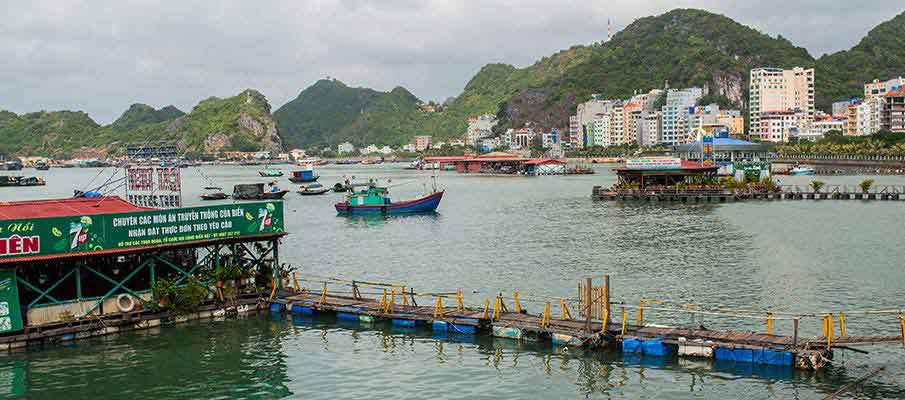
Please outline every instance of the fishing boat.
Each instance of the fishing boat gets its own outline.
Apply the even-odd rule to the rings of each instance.
[[[260,176],[263,177],[279,177],[283,176],[283,172],[281,170],[273,169],[264,169],[266,170],[259,171]]]
[[[812,168],[800,167],[796,167],[789,171],[789,174],[793,176],[813,175],[817,172]]]
[[[264,191],[265,183],[258,183],[256,184],[243,184],[235,185],[232,197],[236,200],[269,200],[282,199],[289,190],[281,190],[276,185],[272,185],[270,191]]]
[[[311,183],[307,185],[303,185],[298,189],[297,193],[301,195],[321,195],[326,193],[330,191],[330,189],[318,183]]]
[[[0,187],[4,187],[17,186],[21,187],[28,186],[43,186],[47,183],[41,178],[35,177],[13,176],[0,176]]]
[[[346,196],[346,201],[335,204],[335,208],[339,214],[350,215],[370,215],[379,214],[384,215],[433,212],[437,209],[444,193],[435,189],[433,193],[417,199],[399,202],[391,202],[387,188],[368,184],[354,184]]]
[[[202,200],[212,201],[213,200],[223,200],[229,198],[229,197],[230,196],[225,193],[221,192],[214,192],[210,193],[206,193],[200,196]]]
[[[347,184],[346,184],[339,182],[333,186],[332,190],[335,192],[340,193],[349,191],[351,187]]]
[[[319,175],[315,175],[313,168],[310,164],[306,168],[298,171],[292,171],[289,180],[294,183],[306,183],[318,181]]]

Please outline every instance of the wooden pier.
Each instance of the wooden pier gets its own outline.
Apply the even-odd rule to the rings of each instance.
[[[724,189],[714,189],[698,190],[692,189],[642,190],[634,189],[614,190],[600,186],[594,186],[592,192],[592,198],[596,200],[650,202],[712,203],[722,203],[751,200],[851,200],[874,201],[905,201],[905,185],[896,185],[880,186],[875,189],[864,191],[854,185],[829,185],[816,192],[808,187],[796,185],[783,185],[772,191],[743,191]]]
[[[813,370],[822,369],[832,357],[834,348],[883,343],[905,344],[905,316],[898,315],[902,336],[846,336],[844,316],[839,318],[840,335],[836,335],[832,315],[823,316],[824,336],[800,338],[797,331],[801,316],[745,315],[741,316],[760,319],[766,323],[766,333],[730,330],[712,330],[701,327],[673,327],[643,323],[644,301],[636,307],[619,303],[619,312],[612,313],[609,297],[609,277],[602,286],[594,286],[590,280],[580,285],[575,318],[568,301],[561,299],[558,304],[548,302],[542,314],[529,314],[521,306],[516,292],[511,299],[499,295],[492,299],[486,299],[483,307],[468,307],[463,304],[461,292],[451,293],[417,294],[398,285],[386,288],[382,297],[368,298],[361,295],[360,288],[367,285],[353,283],[350,294],[331,293],[326,286],[317,291],[296,288],[298,292],[271,298],[271,311],[307,315],[323,313],[335,314],[338,319],[368,323],[386,321],[401,327],[422,327],[454,334],[489,334],[497,337],[529,341],[550,341],[557,345],[585,347],[621,347],[622,351],[654,356],[673,356],[703,357]],[[774,321],[794,322],[793,336],[771,334]],[[700,309],[684,310],[671,310],[706,315],[721,315]],[[626,308],[635,310],[636,319],[630,322]],[[430,297],[428,304],[417,305],[417,298]],[[663,311],[668,309],[649,305],[657,302],[647,304],[647,310]]]

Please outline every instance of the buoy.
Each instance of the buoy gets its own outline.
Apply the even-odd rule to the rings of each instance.
[[[124,293],[117,296],[116,304],[119,310],[124,313],[133,311],[136,305],[134,298],[130,295]],[[124,305],[123,301],[124,299],[128,301],[128,305]]]

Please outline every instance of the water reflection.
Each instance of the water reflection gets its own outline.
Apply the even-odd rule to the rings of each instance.
[[[442,214],[435,211],[433,212],[409,214],[389,215],[383,215],[379,214],[371,215],[363,215],[337,216],[345,219],[345,225],[353,227],[366,227],[364,228],[377,227],[392,223],[438,223],[442,222]]]

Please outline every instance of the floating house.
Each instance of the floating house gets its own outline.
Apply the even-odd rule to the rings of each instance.
[[[615,168],[617,175],[617,186],[628,186],[643,190],[656,187],[674,187],[680,183],[690,184],[711,182],[716,179],[719,165],[705,166],[698,162],[662,157],[642,159],[628,159],[623,167]]]
[[[566,164],[563,160],[543,158],[539,159],[527,158],[517,154],[501,152],[493,152],[471,158],[464,158],[455,162],[456,170],[461,173],[499,174],[504,175],[562,175],[576,172],[567,168]]]
[[[151,304],[152,288],[164,279],[176,289],[192,282],[205,289],[203,304],[208,311],[225,307],[217,278],[224,269],[247,271],[245,280],[257,279],[259,288],[283,283],[278,277],[279,239],[285,235],[282,203],[278,201],[169,209],[156,209],[137,206],[116,196],[98,199],[77,198],[0,203],[0,348],[22,347],[27,344],[91,336],[158,325],[167,314]],[[260,293],[233,298],[233,303],[255,308]]]

